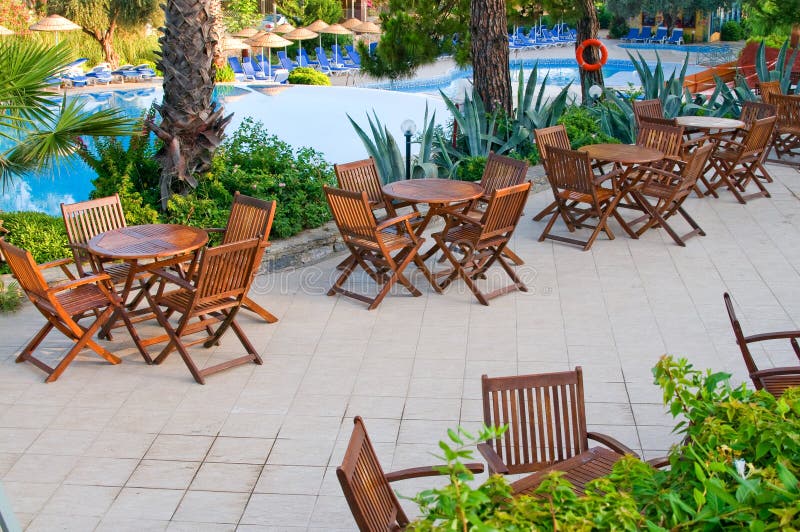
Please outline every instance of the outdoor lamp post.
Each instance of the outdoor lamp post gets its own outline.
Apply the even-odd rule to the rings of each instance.
[[[598,98],[602,95],[603,89],[598,84],[594,84],[589,87],[588,92],[589,95],[592,99],[592,104],[596,103]]]
[[[411,176],[411,138],[416,132],[417,127],[415,123],[412,119],[405,119],[401,125],[401,130],[405,136],[406,146],[406,168],[405,177],[407,181]]]

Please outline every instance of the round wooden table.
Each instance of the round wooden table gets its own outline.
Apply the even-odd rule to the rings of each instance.
[[[675,118],[676,124],[684,127],[707,131],[716,130],[736,129],[745,127],[745,123],[739,120],[734,119],[704,116],[680,116]]]
[[[663,159],[664,155],[660,150],[637,145],[617,144],[603,143],[605,144],[598,144],[588,145],[578,148],[578,151],[588,153],[591,158],[600,161],[605,161],[614,162],[626,166],[649,163]]]
[[[385,195],[394,199],[415,203],[425,203],[429,205],[428,211],[420,224],[416,227],[416,234],[421,236],[434,216],[441,215],[448,204],[465,202],[481,197],[484,191],[483,187],[479,183],[455,180],[432,178],[395,181],[381,187]],[[421,256],[425,261],[434,254],[438,248],[435,244],[433,247]]]
[[[87,250],[94,255],[108,259],[123,260],[129,264],[128,274],[124,286],[119,295],[123,303],[99,332],[99,337],[107,337],[110,329],[114,327],[122,311],[130,318],[143,315],[149,317],[150,309],[135,309],[153,284],[152,279],[142,280],[142,275],[149,277],[146,272],[179,264],[187,261],[187,255],[204,246],[208,240],[208,233],[200,228],[171,224],[152,224],[125,227],[99,234],[87,242]],[[148,363],[153,362],[146,350],[146,346],[161,341],[161,337],[141,340],[135,330],[131,330],[131,335],[138,349]],[[131,303],[127,305],[127,299],[138,277],[141,289]]]

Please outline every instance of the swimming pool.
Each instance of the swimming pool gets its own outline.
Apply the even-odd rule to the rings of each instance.
[[[322,152],[327,160],[333,164],[367,157],[366,151],[347,118],[348,113],[361,127],[368,129],[367,114],[374,110],[393,136],[401,143],[402,139],[400,124],[409,117],[421,127],[426,105],[430,112],[436,112],[437,122],[444,123],[449,112],[440,98],[419,94],[380,91],[371,89],[347,87],[285,86],[250,85],[246,86],[220,85],[215,96],[224,104],[226,113],[235,113],[227,133],[234,131],[245,117],[252,117],[263,122],[269,131],[296,148],[307,146]],[[85,200],[93,188],[91,181],[97,176],[82,160],[72,159],[47,174],[15,179],[3,192],[0,202],[0,211],[32,210],[60,214],[60,204]],[[161,86],[134,90],[105,90],[73,96],[85,102],[87,110],[115,107],[122,109],[130,116],[140,116],[155,101],[161,101],[163,94]]]
[[[528,78],[534,66],[538,64],[538,79],[540,83],[548,73],[548,85],[562,87],[571,82],[579,87],[579,73],[577,63],[574,59],[550,59],[546,58],[532,59],[511,59],[510,66],[512,81],[516,81],[520,66],[522,66],[524,79]],[[436,93],[441,90],[447,93],[452,84],[461,79],[468,79],[472,77],[472,68],[454,69],[441,76],[424,79],[398,80],[393,82],[371,84],[367,87],[393,91],[431,93]],[[605,86],[614,87],[627,87],[629,83],[639,85],[640,81],[631,60],[615,59],[609,59],[603,69]],[[674,70],[682,68],[682,63],[662,62],[665,73],[668,77]],[[690,65],[687,69],[687,75],[703,70],[701,66]],[[649,62],[650,66],[654,69],[656,62]]]

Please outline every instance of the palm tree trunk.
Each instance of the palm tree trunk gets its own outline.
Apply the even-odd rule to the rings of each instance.
[[[577,29],[576,49],[585,39],[596,39],[599,31],[599,25],[593,0],[579,0],[577,3],[579,8],[582,12],[582,17],[578,20]],[[588,92],[589,87],[593,85],[604,86],[602,70],[591,72],[580,69],[580,74],[582,97],[584,104],[588,102],[590,98]],[[600,60],[600,52],[594,47],[587,47],[583,55],[584,60],[588,63],[598,63]]]
[[[215,18],[211,5],[214,0],[168,0],[165,6],[165,23],[162,36],[159,40],[161,45],[161,57],[157,63],[164,76],[164,96],[161,104],[155,106],[162,119],[160,125],[148,120],[147,126],[165,143],[156,156],[162,166],[161,185],[161,208],[166,208],[167,202],[173,193],[186,193],[197,186],[196,176],[210,170],[213,153],[222,141],[224,129],[233,115],[223,116],[224,109],[212,101],[216,70],[213,62],[215,46],[219,39],[215,29]]]
[[[502,109],[510,116],[511,110],[511,92],[509,66],[509,53],[507,31],[506,0],[471,0],[470,28],[471,50],[475,89],[483,101],[487,111],[491,112],[496,109]]]

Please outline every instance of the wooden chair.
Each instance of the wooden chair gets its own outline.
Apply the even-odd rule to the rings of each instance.
[[[484,423],[490,427],[501,427],[508,424],[508,430],[500,437],[478,445],[478,449],[486,460],[490,474],[516,474],[537,472],[557,463],[567,460],[588,450],[590,439],[600,443],[620,455],[637,454],[610,436],[588,431],[585,409],[582,369],[580,365],[573,371],[490,378],[486,375],[482,375],[482,388]],[[594,476],[584,479],[584,483],[608,472],[600,471]],[[577,489],[582,491],[583,486],[578,484]]]
[[[757,83],[757,87],[761,96],[762,102],[769,104],[775,104],[771,100],[773,95],[781,95],[782,93],[780,81],[769,81],[767,82],[761,82]]]
[[[685,240],[697,235],[705,236],[704,231],[682,207],[685,200],[694,188],[699,177],[705,169],[708,160],[715,146],[711,143],[707,143],[693,152],[684,168],[680,172],[674,173],[655,167],[645,167],[639,170],[645,174],[642,178],[642,186],[634,192],[638,203],[645,211],[645,215],[629,223],[629,225],[644,224],[635,232],[640,235],[650,228],[657,226],[663,228],[678,245],[685,246]],[[691,232],[680,236],[666,221],[676,213],[680,214],[692,228]],[[656,200],[655,205],[648,203],[647,198],[652,198]]]
[[[736,137],[743,138],[757,120],[772,116],[776,116],[776,109],[774,105],[752,101],[744,101],[742,105],[741,113],[739,119],[745,123],[745,128],[738,130],[733,133],[735,141]],[[764,166],[769,150],[765,149],[757,165],[758,177],[769,183],[773,182],[773,179],[767,170]],[[775,137],[774,134],[770,144],[774,146]]]
[[[438,286],[443,290],[458,277],[462,278],[481,304],[488,305],[488,300],[514,290],[528,291],[526,287],[506,261],[503,253],[515,230],[523,211],[531,186],[530,182],[494,191],[480,221],[460,213],[450,213],[443,231],[432,235],[441,250],[452,265],[453,270]],[[487,294],[482,293],[475,283],[495,262],[499,263],[512,280],[511,284]],[[457,248],[462,253],[461,258],[456,258],[453,248]]]
[[[800,346],[798,342],[800,331],[785,331],[744,336],[740,323],[736,316],[730,295],[726,292],[723,297],[728,315],[734,332],[735,337],[751,379],[756,389],[764,389],[777,397],[781,396],[786,389],[790,387],[800,386],[800,366],[779,367],[759,370],[750,351],[749,345],[765,341],[776,340],[788,340],[800,363]]]
[[[420,296],[421,292],[404,276],[403,272],[412,260],[438,292],[438,287],[424,263],[417,254],[425,238],[416,236],[409,221],[417,215],[413,212],[385,220],[379,224],[374,217],[366,191],[354,192],[324,186],[325,194],[336,224],[353,259],[344,262],[344,270],[328,292],[329,297],[338,293],[369,304],[369,310],[376,309],[396,281],[403,285],[413,296]],[[343,285],[353,272],[358,264],[377,284],[382,286],[377,295],[373,298],[344,289]]]
[[[717,148],[710,159],[714,172],[712,178],[706,181],[708,188],[707,194],[717,197],[716,189],[724,184],[731,191],[739,202],[743,204],[749,199],[756,197],[770,197],[770,194],[755,174],[764,151],[769,149],[769,145],[777,118],[773,116],[755,121],[750,129],[741,141],[719,139],[717,143]],[[759,191],[746,196],[742,194],[750,182],[755,184]]]
[[[417,478],[443,475],[440,466],[419,467],[388,473],[384,473],[361,417],[357,415],[354,419],[354,427],[341,466],[337,467],[337,476],[348,504],[358,527],[361,532],[382,532],[403,530],[410,522],[389,483],[396,481]],[[464,464],[472,473],[481,473],[484,469],[483,464]]]
[[[89,253],[86,245],[89,240],[102,233],[127,226],[119,196],[115,194],[112,196],[70,204],[60,204],[69,244],[79,276],[91,275],[99,269],[97,262],[98,258]],[[109,275],[115,284],[127,281],[129,270],[129,264],[124,262],[103,262],[102,270]]]
[[[632,106],[637,129],[642,126],[640,121],[642,116],[664,119],[664,113],[661,101],[658,99],[651,99],[649,100],[637,100],[633,102]]]
[[[70,259],[37,265],[30,253],[0,239],[0,246],[8,264],[28,298],[45,318],[47,322],[23,349],[16,359],[17,363],[28,361],[48,375],[44,382],[54,382],[82,350],[87,347],[112,364],[120,364],[120,359],[93,341],[92,337],[109,318],[121,302],[111,287],[109,274],[90,275],[49,286],[42,275],[43,270],[59,266]],[[54,328],[75,343],[53,368],[32,354]],[[78,323],[85,318],[93,318],[91,325],[84,327]],[[135,334],[133,327],[123,312],[123,316],[130,331]]]
[[[682,126],[661,124],[656,123],[652,121],[643,121],[639,127],[635,144],[642,146],[659,150],[664,154],[664,159],[651,164],[650,166],[667,170],[671,170],[682,161],[684,128]]]
[[[204,385],[206,376],[223,370],[250,362],[262,365],[262,360],[235,319],[249,289],[262,250],[260,237],[203,249],[196,275],[192,281],[163,270],[154,270],[154,274],[171,283],[178,285],[176,289],[155,294],[145,293],[159,323],[166,330],[168,343],[153,362],[161,364],[173,350],[177,350],[195,380]],[[248,354],[200,370],[189,354],[187,348],[202,342],[206,348],[217,344],[228,329],[232,329]],[[166,315],[180,315],[177,326],[173,327]],[[201,338],[186,342],[182,338],[204,332]],[[211,327],[218,323],[216,330]]]
[[[534,134],[536,145],[539,151],[541,161],[546,174],[548,171],[548,160],[547,158],[548,148],[552,146],[567,150],[571,149],[570,141],[564,125],[560,124],[558,125],[534,130]],[[546,216],[553,213],[557,207],[557,202],[555,200],[533,217],[533,221],[541,221]]]
[[[222,233],[222,244],[228,244],[234,242],[256,238],[260,239],[259,253],[253,274],[256,275],[266,248],[270,245],[269,238],[276,208],[276,202],[262,200],[235,192],[227,224],[224,229],[217,228],[205,229],[210,233]],[[243,300],[242,308],[253,312],[269,323],[276,323],[279,319],[246,295]]]
[[[800,95],[775,95],[771,97],[770,102],[776,106],[777,114],[777,119],[775,135],[773,141],[773,147],[779,160],[785,155],[792,156],[800,156]]]
[[[554,194],[557,207],[539,238],[540,242],[549,239],[582,246],[584,251],[589,250],[600,232],[605,232],[609,239],[614,239],[614,235],[608,224],[609,216],[619,217],[616,210],[618,192],[612,179],[612,190],[596,184],[589,155],[582,152],[562,149],[551,146],[548,150],[548,178]],[[593,232],[588,240],[584,241],[573,238],[549,234],[559,216],[564,220],[570,232],[574,232],[576,228],[592,228]],[[597,225],[593,226],[585,223],[588,218],[598,218]]]

